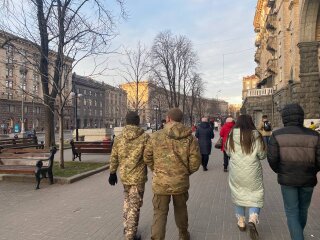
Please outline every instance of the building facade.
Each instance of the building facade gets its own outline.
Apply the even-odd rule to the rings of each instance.
[[[262,93],[266,93],[255,96],[245,97],[242,110],[250,114],[256,113],[260,115],[259,111],[272,117],[273,126],[281,126],[281,110],[287,103],[299,103],[304,109],[306,119],[320,119],[320,107],[319,69],[320,63],[319,52],[320,30],[320,0],[288,0],[284,1],[274,0],[258,0],[254,22],[254,29],[256,33],[256,44],[257,50],[255,55],[255,59],[257,66],[255,74],[259,78],[256,91],[257,94]]]
[[[127,111],[127,97],[126,93],[122,89],[111,86],[105,83],[94,80],[88,77],[79,76],[74,73],[73,76],[73,86],[78,96],[77,108],[78,120],[78,128],[111,128],[121,126],[124,122]],[[72,103],[75,107],[75,98]]]
[[[77,96],[73,100],[74,111],[77,112],[77,118],[78,128],[105,128],[105,93],[103,84],[90,78],[77,75],[78,74],[73,73],[72,79],[73,87],[73,91],[77,93]],[[76,105],[77,100],[77,110],[75,109]]]
[[[46,123],[44,122],[45,116],[45,107],[43,103],[43,96],[42,85],[40,77],[39,66],[40,56],[38,48],[36,44],[24,39],[19,38],[5,32],[0,32],[0,46],[4,45],[0,50],[0,107],[1,115],[0,120],[1,132],[20,132],[23,124],[25,130],[35,129],[36,131],[40,131],[44,129]],[[65,84],[64,92],[71,90],[71,75],[68,70],[71,69],[72,60],[66,58],[65,70],[62,74],[64,78],[63,80]],[[65,109],[65,126],[70,126],[71,115],[72,111],[71,104],[67,103]],[[52,63],[56,56],[54,52],[49,52],[49,59]],[[49,65],[49,75],[53,77],[53,64]],[[13,40],[7,41],[9,39]]]
[[[140,82],[137,89],[137,83],[127,83],[120,86],[127,92],[128,96],[127,100],[128,102],[128,109],[133,110],[138,110],[141,120],[141,124],[151,124],[151,126],[160,125],[161,119],[165,119],[167,111],[169,110],[169,105],[167,99],[166,90],[162,88],[157,86],[151,82]],[[193,110],[191,106],[192,99],[190,96],[186,96],[185,104],[183,107],[183,97],[181,94],[179,108],[185,113],[184,120],[186,124],[191,124],[200,120],[204,116],[211,116],[226,115],[228,112],[228,103],[222,100],[206,98],[197,99],[193,104]],[[138,98],[137,95],[137,90],[138,92]]]
[[[127,94],[123,89],[111,86],[104,83],[103,84],[103,88],[105,92],[105,123],[107,127],[114,127],[123,126],[125,123],[125,118],[127,111]]]

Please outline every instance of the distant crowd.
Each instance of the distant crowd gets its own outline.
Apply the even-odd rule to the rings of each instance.
[[[240,115],[236,120],[231,117],[227,117],[219,132],[220,137],[216,142],[214,146],[223,152],[223,171],[229,174],[228,179],[233,203],[235,209],[236,223],[240,231],[249,231],[250,238],[254,240],[260,239],[257,229],[260,212],[264,205],[264,193],[263,174],[261,160],[266,158],[272,170],[277,173],[283,199],[289,232],[292,240],[304,240],[303,232],[307,222],[308,209],[311,201],[313,190],[317,182],[317,174],[320,170],[320,137],[312,121],[309,129],[304,126],[304,112],[299,104],[289,104],[282,109],[282,119],[284,127],[273,131],[271,123],[266,115],[262,116],[261,124],[256,128],[250,115]],[[201,164],[204,171],[208,171],[209,157],[213,148],[214,129],[218,130],[218,126],[210,122],[208,118],[202,118],[199,126],[187,127],[182,122],[183,114],[179,108],[169,110],[159,130],[149,135],[139,127],[140,121],[139,115],[135,112],[129,112],[126,117],[126,125],[121,134],[115,137],[110,160],[110,170],[109,183],[114,186],[118,181],[117,172],[118,170],[124,190],[123,221],[124,227],[124,239],[131,240],[141,239],[138,229],[140,210],[143,203],[144,190],[147,179],[147,167],[152,171],[153,209],[153,220],[151,228],[151,240],[165,240],[167,218],[170,200],[173,201],[175,219],[179,232],[179,240],[189,240],[187,203],[189,196],[188,192],[190,184],[189,176],[198,170]],[[246,208],[249,213],[246,219]]]

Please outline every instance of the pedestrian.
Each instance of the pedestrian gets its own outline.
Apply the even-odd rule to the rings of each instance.
[[[272,133],[272,127],[267,115],[263,115],[262,118],[262,119],[258,127],[258,129],[262,135],[265,145],[268,146],[268,144],[270,137]]]
[[[139,127],[140,119],[137,113],[131,111],[126,114],[126,125],[120,135],[114,138],[110,162],[110,172],[109,183],[114,186],[117,182],[117,169],[119,168],[121,182],[123,183],[124,191],[123,221],[124,227],[125,240],[137,240],[141,239],[140,235],[137,232],[140,210],[143,203],[143,198],[145,187],[145,183],[147,180],[147,167],[143,160],[143,153],[149,136]]]
[[[190,128],[185,126],[181,123],[183,116],[182,111],[178,108],[173,108],[168,111],[166,119],[167,122],[162,130],[153,133],[146,147],[144,154],[144,160],[153,173],[152,189],[154,193],[153,202],[154,211],[151,236],[152,240],[165,240],[167,217],[169,209],[169,204],[172,198],[174,207],[175,221],[179,231],[179,240],[189,240],[190,236],[188,230],[188,215],[187,206],[189,183],[189,176],[193,173],[197,171],[200,165],[200,158],[201,158],[197,141],[191,133]]]
[[[268,161],[271,168],[278,176],[278,182],[281,187],[282,196],[287,219],[287,223],[292,240],[304,240],[303,232],[307,222],[308,209],[310,205],[314,187],[317,183],[317,173],[320,169],[320,138],[319,133],[310,129],[303,127],[304,119],[304,112],[300,105],[296,104],[288,104],[283,109],[281,113],[284,127],[273,132],[269,143],[268,152]]]
[[[196,131],[196,133],[195,135],[198,140],[199,145],[200,147],[200,151],[202,158],[202,166],[204,171],[207,171],[208,169],[207,167],[209,159],[209,155],[211,154],[212,146],[212,140],[214,137],[214,133],[213,129],[208,121],[208,118],[202,118],[200,123]]]
[[[317,128],[313,121],[311,121],[311,123],[309,127],[310,129],[315,130]]]
[[[235,123],[232,117],[228,117],[226,120],[226,122],[222,128],[221,128],[220,132],[220,136],[222,139],[221,151],[223,152],[224,163],[223,164],[224,168],[224,172],[227,172],[228,170],[229,161],[230,157],[227,154],[225,150],[225,145],[230,132],[234,126],[235,124]]]
[[[249,217],[248,226],[251,239],[255,240],[259,238],[259,237],[256,227],[261,208],[263,207],[264,201],[264,191],[262,166],[260,160],[263,160],[266,156],[265,144],[264,143],[261,135],[255,127],[251,116],[247,115],[240,115],[231,131],[226,144],[226,153],[230,156],[229,175],[229,184],[231,191],[232,200],[235,205],[236,216],[238,220],[237,224],[240,230],[245,232],[246,228],[245,208],[249,208]]]

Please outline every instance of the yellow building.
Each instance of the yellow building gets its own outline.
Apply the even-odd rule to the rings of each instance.
[[[242,95],[242,99],[246,99],[244,98],[247,97],[248,91],[254,89],[258,88],[257,87],[257,84],[259,79],[256,75],[253,75],[249,76],[243,77],[243,86]]]

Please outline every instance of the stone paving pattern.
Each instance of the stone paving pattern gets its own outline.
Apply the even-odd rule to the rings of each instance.
[[[48,185],[44,180],[40,190],[34,191],[34,183],[12,182],[0,182],[0,239],[15,240],[119,240],[123,239],[122,216],[123,191],[122,185],[118,183],[114,188],[107,184],[109,172],[105,171],[81,181],[67,185]],[[191,177],[190,198],[188,202],[191,240],[243,240],[250,239],[248,233],[241,233],[237,228],[227,180],[228,174],[222,171],[222,155],[220,151],[215,149],[209,160],[209,171],[205,172],[201,169]],[[279,186],[276,181],[276,176],[270,169],[266,161],[263,162],[266,198],[265,196],[265,206],[262,211],[258,230],[260,234],[261,240],[290,240],[289,236]],[[320,190],[318,185],[315,190],[309,213],[308,222],[305,233],[307,240],[320,240]],[[150,231],[153,212],[152,207],[151,174],[147,184],[139,227],[143,239],[150,239]],[[166,239],[171,240],[179,239],[173,215],[172,202],[168,218]]]

